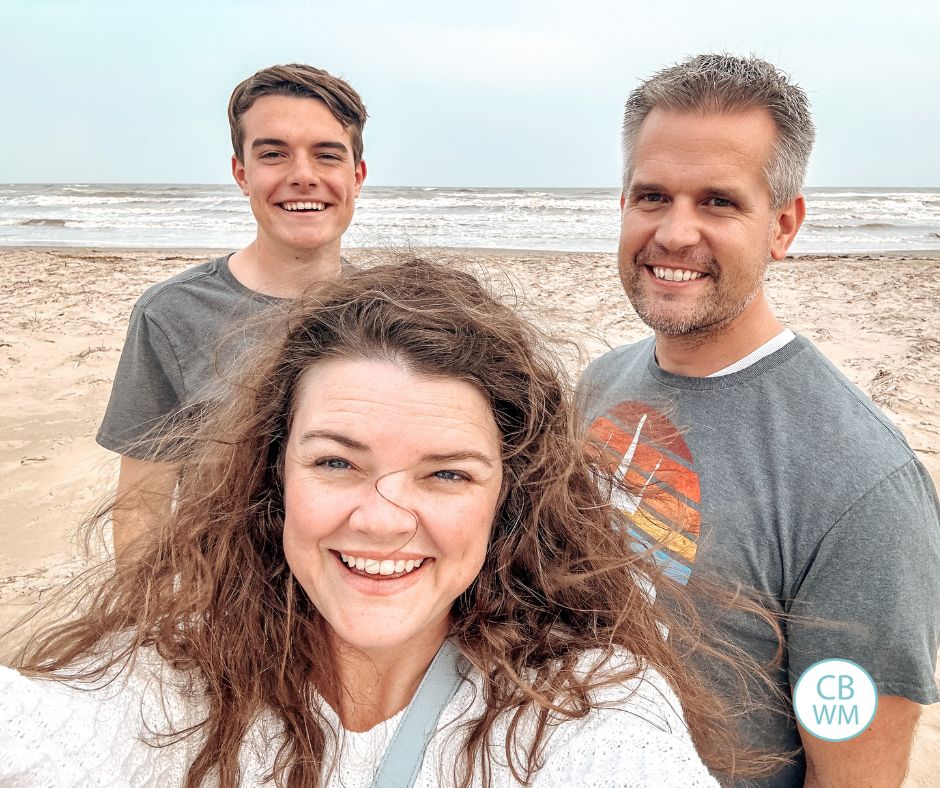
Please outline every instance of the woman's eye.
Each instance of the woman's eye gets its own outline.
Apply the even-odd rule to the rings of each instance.
[[[340,458],[332,457],[320,458],[315,462],[315,466],[339,470],[343,470],[351,468],[351,464],[347,461]]]
[[[434,473],[433,475],[437,478],[448,481],[465,481],[469,478],[465,474],[457,471],[447,470],[442,470]]]

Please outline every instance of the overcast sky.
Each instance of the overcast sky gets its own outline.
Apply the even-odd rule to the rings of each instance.
[[[810,95],[819,134],[807,181],[812,186],[940,186],[940,4],[933,0],[791,0],[783,3],[710,0],[475,2],[272,0],[156,0],[0,0],[0,83],[4,105],[0,125],[0,182],[226,182],[230,177],[226,103],[234,85],[258,69],[276,63],[304,61],[345,77],[362,95],[371,115],[364,135],[370,185],[565,186],[617,186],[620,161],[618,133],[622,104],[637,80],[688,55],[703,51],[753,52],[788,70]]]

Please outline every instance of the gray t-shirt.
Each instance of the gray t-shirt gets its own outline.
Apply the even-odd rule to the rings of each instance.
[[[940,700],[933,677],[940,633],[940,505],[931,479],[899,432],[876,407],[803,337],[799,337],[743,371],[716,378],[690,378],[667,373],[656,364],[653,338],[613,350],[591,364],[580,381],[578,394],[591,436],[642,494],[636,497],[621,495],[615,503],[630,515],[632,537],[648,545],[658,544],[669,528],[682,532],[657,552],[673,577],[686,582],[691,574],[725,585],[736,581],[767,596],[772,610],[795,615],[786,624],[787,651],[775,680],[787,697],[802,672],[822,658],[846,658],[869,671],[881,694],[902,696],[922,704]],[[732,638],[761,662],[771,661],[777,645],[773,632],[753,616],[719,614],[707,599],[696,599],[706,622],[724,621]],[[752,743],[781,751],[799,748],[800,740],[788,706],[771,706],[746,718],[744,732]],[[801,786],[806,763],[800,757],[795,765],[756,785]],[[719,692],[734,693],[730,679],[710,664]],[[820,626],[819,620],[844,625]]]
[[[281,300],[249,290],[231,274],[228,265],[229,255],[198,265],[148,289],[132,309],[126,340],[118,366],[107,410],[97,436],[97,442],[104,447],[121,454],[144,459],[153,459],[151,439],[170,418],[211,401],[223,374],[231,370],[233,363],[252,341],[249,333],[238,334],[248,318],[277,304]]]

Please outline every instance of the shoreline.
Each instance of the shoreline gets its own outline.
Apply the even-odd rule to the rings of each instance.
[[[0,243],[0,254],[9,251],[48,252],[69,253],[77,255],[92,254],[116,254],[121,255],[137,253],[157,254],[168,253],[197,257],[202,255],[217,257],[238,250],[234,248],[179,246],[111,246],[101,245],[81,246],[6,244]],[[343,247],[343,253],[359,254],[404,251],[411,249],[415,251],[434,250],[446,253],[465,255],[474,254],[503,257],[531,256],[552,257],[562,255],[616,255],[616,251],[564,250],[532,249],[504,247],[470,247],[417,245],[409,246],[403,245],[384,247]],[[901,250],[791,253],[783,260],[846,259],[873,259],[877,258],[900,259],[940,259],[940,248],[933,249]]]

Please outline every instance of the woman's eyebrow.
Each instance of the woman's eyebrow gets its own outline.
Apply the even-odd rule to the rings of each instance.
[[[309,441],[317,439],[328,439],[354,450],[363,451],[368,451],[369,447],[365,444],[355,440],[343,434],[321,429],[312,429],[303,433],[297,442],[301,445]]]
[[[449,462],[465,460],[475,460],[480,462],[491,468],[496,463],[493,459],[481,452],[469,450],[450,453],[425,455],[422,459],[425,462],[437,463],[442,462]]]
[[[333,441],[350,449],[367,452],[371,449],[365,444],[340,433],[322,429],[311,429],[303,433],[298,440],[299,446],[313,440],[324,439]],[[494,467],[496,461],[482,452],[471,450],[462,450],[454,452],[429,454],[422,457],[420,461],[434,463],[474,460],[479,462],[490,468]]]

